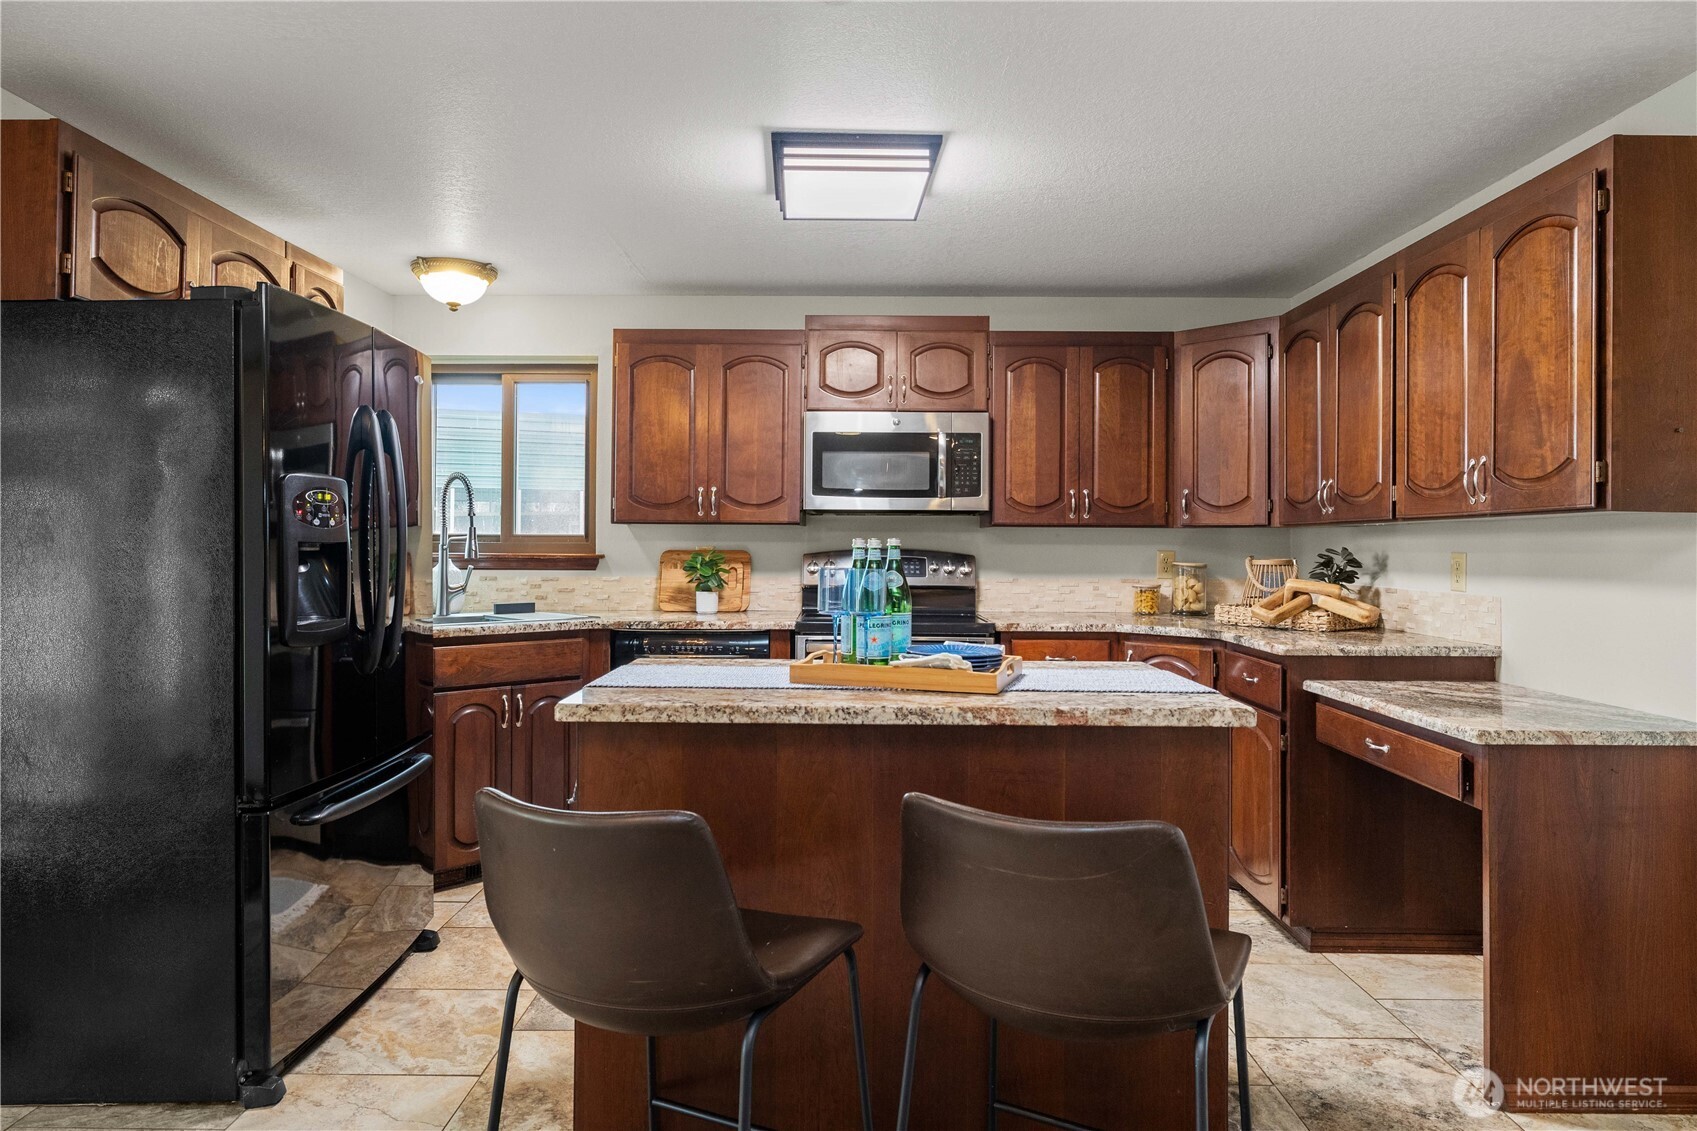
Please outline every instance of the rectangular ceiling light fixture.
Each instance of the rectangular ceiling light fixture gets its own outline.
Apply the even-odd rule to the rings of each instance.
[[[776,194],[784,220],[916,220],[942,144],[941,134],[887,134],[792,132],[771,133]]]

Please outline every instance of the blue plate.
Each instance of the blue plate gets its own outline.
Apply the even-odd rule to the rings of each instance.
[[[1004,651],[999,645],[988,645],[959,642],[939,643],[913,644],[908,649],[908,653],[923,656],[942,654],[956,655],[969,660],[985,661],[1000,659]]]

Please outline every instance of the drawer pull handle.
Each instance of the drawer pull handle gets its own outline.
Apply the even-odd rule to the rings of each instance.
[[[1045,655],[1044,660],[1052,662],[1074,662],[1078,658],[1070,656],[1065,656]]]
[[[1376,742],[1370,738],[1364,738],[1364,742],[1369,751],[1379,755],[1384,755],[1390,753],[1391,749],[1390,744],[1381,744]]]
[[[510,695],[504,692],[501,696],[502,709],[502,713],[500,725],[500,729],[507,729],[509,725],[510,715]]]
[[[515,716],[515,729],[522,729],[523,724],[524,700],[522,691],[516,691],[516,703],[517,713]]]
[[[1240,674],[1239,678],[1244,682],[1251,684],[1259,684],[1259,677],[1254,675],[1246,674]]]

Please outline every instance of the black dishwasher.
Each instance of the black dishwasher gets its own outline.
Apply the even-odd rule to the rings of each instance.
[[[610,635],[611,666],[615,668],[644,657],[703,657],[770,658],[770,635],[766,632],[657,630],[614,632]]]

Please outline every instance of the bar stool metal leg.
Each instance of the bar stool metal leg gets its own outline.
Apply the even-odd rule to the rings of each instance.
[[[998,1115],[997,1102],[998,1038],[998,1022],[991,1017],[989,1027],[988,1088],[988,1098],[989,1104],[987,1120],[987,1131],[997,1131]]]
[[[488,1131],[498,1131],[510,1051],[511,1036],[515,1020],[517,996],[523,981],[522,974],[515,970],[509,984],[504,1008],[491,1102],[487,1125]]]
[[[749,1018],[742,1043],[740,1075],[739,1084],[738,1131],[752,1131],[753,1071],[755,1046],[760,1028],[764,1020],[777,1006],[769,1006],[756,1012]]]
[[[647,1080],[647,1131],[658,1131],[658,1110],[655,1104],[657,1090],[656,1039],[650,1035],[646,1040],[646,1051],[645,1055]]]
[[[1211,1016],[1197,1023],[1196,1028],[1195,1053],[1195,1123],[1196,1131],[1208,1131],[1209,1120],[1208,1115],[1207,1077],[1208,1059],[1208,1043],[1212,1020]]]
[[[1247,1054],[1243,988],[1240,982],[1233,999],[1240,1117],[1239,1126],[1240,1131],[1252,1131],[1252,1121],[1247,1066]]]
[[[866,1050],[864,1037],[857,963],[852,945],[844,951],[850,989],[856,1060],[862,1119],[862,1131],[873,1131],[872,1113]]]
[[[897,1118],[896,1131],[907,1131],[914,1078],[914,1071],[922,995],[930,970],[927,964],[920,964],[911,1000]]]

